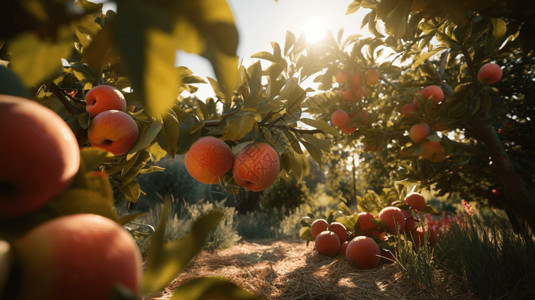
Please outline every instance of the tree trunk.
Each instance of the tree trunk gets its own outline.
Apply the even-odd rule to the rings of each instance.
[[[517,231],[519,226],[528,225],[535,231],[535,193],[525,182],[515,169],[512,162],[507,154],[503,145],[498,136],[496,131],[491,125],[484,121],[488,117],[485,113],[481,118],[475,118],[469,122],[468,128],[475,137],[484,143],[491,157],[492,167],[504,190],[506,202],[504,203],[504,207],[509,217],[512,224]],[[516,223],[514,217],[520,218],[520,222]]]
[[[246,191],[242,186],[236,196],[236,209],[239,214],[246,214],[247,212],[251,212],[256,210],[259,208],[259,204],[261,192]]]

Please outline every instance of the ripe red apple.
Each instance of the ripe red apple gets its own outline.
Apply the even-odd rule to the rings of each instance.
[[[362,77],[362,75],[358,73],[356,73],[352,75],[350,81],[350,87],[352,91],[354,91],[358,89],[361,85]]]
[[[422,210],[426,205],[426,201],[424,197],[419,193],[415,192],[410,192],[412,193],[407,194],[404,200],[405,203],[411,205],[412,209],[418,212]]]
[[[409,132],[409,136],[412,141],[416,143],[420,143],[422,142],[429,136],[430,132],[430,128],[427,124],[422,122],[414,125],[410,128]]]
[[[381,253],[379,248],[375,241],[372,238],[364,236],[357,236],[350,241],[347,247],[346,252],[346,258],[350,261],[354,263],[360,269],[370,269],[376,267],[380,262],[380,257]]]
[[[397,207],[393,206],[387,206],[380,211],[378,215],[379,219],[381,219],[385,224],[389,233],[396,234],[397,232],[397,228],[402,229],[405,227],[405,217],[401,209]]]
[[[358,213],[358,219],[355,228],[357,232],[357,234],[362,235],[368,235],[368,233],[372,232],[377,229],[377,226],[375,220],[376,218],[372,213],[368,212],[362,212]]]
[[[109,299],[111,293],[115,286],[120,284],[128,288],[134,293],[138,292],[142,276],[142,258],[135,240],[125,229],[115,222],[102,216],[91,214],[74,214],[53,219],[39,225],[14,242],[16,253],[21,265],[22,285],[20,291],[20,299],[40,299],[44,300],[71,299]]]
[[[406,104],[401,108],[400,112],[401,116],[406,117],[411,117],[413,112],[417,112],[418,110],[417,106],[415,104],[411,103],[407,104]]]
[[[85,96],[86,107],[86,111],[89,112],[91,118],[95,117],[95,116],[104,111],[111,110],[117,110],[125,112],[126,110],[126,101],[123,94],[113,86],[105,85],[94,86]]]
[[[339,85],[339,86],[343,86],[346,84],[349,77],[349,73],[346,71],[338,71],[336,74],[336,80]]]
[[[333,232],[339,237],[341,242],[344,242],[348,240],[349,239],[349,235],[346,227],[342,223],[336,222],[332,222],[329,226],[329,230]]]
[[[444,147],[437,141],[428,141],[422,144],[423,149],[422,154],[422,155],[424,159],[434,162],[439,162],[445,159],[446,155],[445,154],[446,151]]]
[[[478,80],[483,83],[489,85],[493,84],[497,82],[501,79],[502,75],[502,71],[499,65],[498,65],[494,63],[487,63],[481,67],[478,73]]]
[[[338,126],[339,127],[343,126],[347,123],[349,119],[349,115],[345,111],[340,109],[333,112],[331,116],[331,122],[334,126]]]
[[[79,147],[75,136],[64,120],[51,110],[33,101],[20,97],[5,95],[0,95],[0,140],[3,144],[0,148],[0,217],[12,217],[32,211],[44,205],[67,187],[78,170],[80,165],[80,156]]]
[[[240,151],[235,157],[233,168],[233,175],[237,184],[251,191],[261,191],[266,189],[272,185],[277,179],[280,169],[280,162],[278,154],[269,144],[258,142],[249,145]]]
[[[380,76],[379,72],[373,69],[369,69],[364,72],[365,81],[364,79],[364,81],[367,86],[372,86],[377,84],[380,77]]]
[[[439,86],[435,85],[429,85],[418,92],[423,96],[424,102],[426,104],[430,97],[432,97],[432,103],[436,105],[442,101],[444,97],[444,95],[443,91]]]
[[[205,184],[213,184],[221,182],[226,172],[233,168],[234,156],[231,149],[224,141],[212,136],[206,136],[197,140],[189,149],[185,156],[185,166],[190,175],[198,181]]]
[[[315,239],[315,248],[318,253],[322,255],[335,256],[339,251],[341,246],[341,242],[338,236],[334,232],[326,230],[320,233]]]
[[[312,222],[310,229],[312,237],[315,238],[322,232],[328,230],[329,225],[327,221],[324,219],[317,219]]]
[[[351,134],[355,132],[356,131],[356,127],[349,127],[345,125],[344,125],[340,127],[340,129],[343,133],[347,134]]]
[[[350,241],[348,240],[346,241],[341,244],[340,251],[340,255],[344,257],[346,256],[346,253],[347,247]]]
[[[137,124],[131,116],[124,112],[116,110],[109,110],[98,114],[91,122],[88,131],[88,139],[92,146],[98,148],[108,151],[117,156],[127,154],[137,141],[139,136],[139,130]]]

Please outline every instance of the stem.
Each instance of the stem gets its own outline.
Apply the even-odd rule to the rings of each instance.
[[[62,103],[65,108],[70,114],[75,115],[81,113],[82,111],[77,108],[73,103],[68,100],[65,94],[56,84],[51,81],[49,81],[45,83],[45,85]]]

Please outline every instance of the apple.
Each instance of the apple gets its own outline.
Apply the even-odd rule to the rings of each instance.
[[[63,119],[53,111],[33,101],[21,97],[6,95],[0,95],[0,139],[2,143],[0,150],[0,217],[14,217],[38,209],[66,189],[79,169],[80,163],[80,151],[75,135]]]
[[[333,112],[331,116],[331,122],[334,126],[338,126],[339,127],[343,126],[347,123],[349,119],[349,115],[345,111],[340,109]]]
[[[406,117],[410,117],[412,116],[414,112],[418,112],[418,110],[417,105],[416,105],[413,103],[408,103],[403,106],[400,111],[401,116]]]
[[[379,219],[383,221],[386,226],[388,231],[392,234],[397,234],[397,228],[402,229],[405,227],[405,216],[400,208],[393,206],[387,206],[380,211],[378,215]]]
[[[423,149],[422,154],[422,155],[424,159],[434,162],[439,162],[445,159],[445,153],[446,151],[444,147],[437,141],[428,141],[422,144]]]
[[[427,124],[422,122],[414,125],[410,128],[409,132],[409,136],[412,141],[416,143],[420,143],[424,141],[429,136],[430,132],[430,128]]]
[[[317,219],[312,222],[310,229],[312,237],[315,238],[322,232],[326,230],[328,230],[329,225],[327,221],[324,219]]]
[[[497,82],[501,79],[502,75],[502,71],[499,65],[498,65],[494,63],[486,63],[479,69],[478,74],[478,80],[483,83],[489,85],[493,84]]]
[[[260,142],[256,142],[247,146],[236,155],[233,167],[233,175],[237,184],[251,191],[261,191],[266,189],[272,185],[277,179],[280,168],[280,161],[277,152],[268,144]]]
[[[364,81],[367,86],[372,86],[377,84],[380,77],[380,76],[379,72],[373,69],[369,69],[364,72]]]
[[[339,237],[341,242],[344,242],[348,240],[349,239],[349,235],[346,227],[342,223],[336,222],[332,222],[329,226],[329,230],[333,232]]]
[[[341,242],[338,236],[334,232],[326,230],[320,233],[315,239],[315,248],[318,253],[322,255],[335,256],[339,251],[341,246]]]
[[[226,172],[232,169],[234,161],[234,156],[229,146],[224,141],[212,136],[206,136],[197,140],[189,149],[185,156],[185,166],[190,175],[198,181],[205,184],[213,184],[221,182]]]
[[[102,112],[109,110],[117,110],[125,112],[126,110],[126,101],[124,95],[118,90],[114,87],[107,85],[101,85],[93,87],[86,95],[85,98],[86,106],[86,110],[90,115],[91,119],[97,115]]]
[[[380,257],[381,253],[379,248],[376,242],[372,238],[364,236],[357,236],[350,241],[347,247],[346,252],[346,258],[350,261],[354,263],[359,269],[371,269],[377,266],[380,262]]]
[[[137,124],[131,116],[124,112],[116,110],[108,110],[99,114],[92,120],[88,129],[88,140],[93,147],[99,148],[110,152],[117,156],[127,154],[136,143],[139,136],[139,130]]]
[[[428,103],[427,102],[432,96],[432,103],[435,105],[443,101],[444,95],[443,91],[439,86],[435,85],[429,85],[424,88],[419,92],[422,96],[424,100],[424,103]],[[414,103],[417,105],[417,102]]]
[[[38,299],[42,300],[73,299],[109,299],[113,289],[119,284],[129,289],[134,293],[138,292],[142,276],[143,268],[142,258],[138,247],[134,239],[122,226],[107,218],[93,214],[75,214],[59,217],[42,223],[25,234],[19,239],[14,242],[15,252],[20,262],[21,270],[21,278],[20,299]]]
[[[421,211],[426,205],[426,201],[425,199],[420,193],[416,192],[411,192],[405,196],[404,201],[407,204],[411,205],[412,209],[417,212]]]

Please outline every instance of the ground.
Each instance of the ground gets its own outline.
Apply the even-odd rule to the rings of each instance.
[[[443,286],[433,296],[403,276],[398,265],[384,263],[372,270],[359,270],[345,259],[327,257],[316,254],[312,242],[307,247],[306,242],[297,240],[256,240],[254,241],[243,241],[231,248],[212,252],[202,252],[187,269],[175,280],[170,285],[158,299],[168,298],[173,288],[190,279],[201,276],[223,276],[246,289],[261,296],[262,299],[425,299],[436,298],[459,299],[472,299],[471,295],[465,292],[461,287]]]

